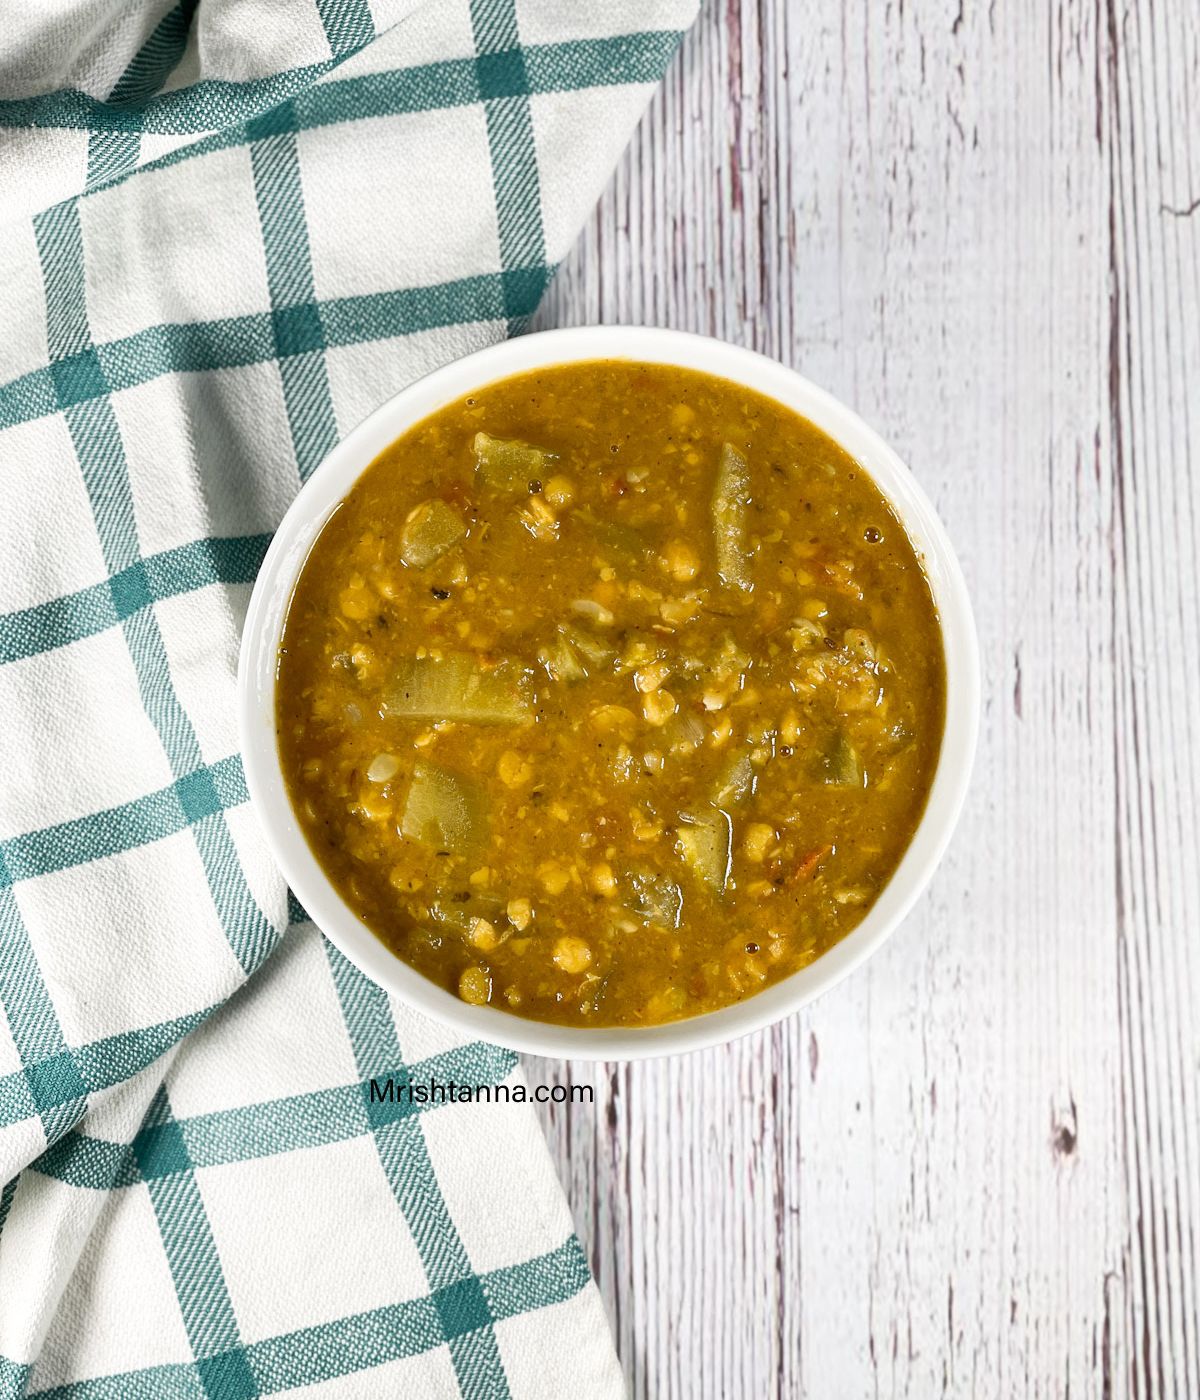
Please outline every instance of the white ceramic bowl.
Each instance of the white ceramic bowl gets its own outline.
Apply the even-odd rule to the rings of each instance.
[[[874,952],[900,923],[924,889],[948,843],[966,792],[976,742],[979,708],[978,648],[968,596],[957,559],[930,502],[895,453],[851,411],[796,373],[755,353],[712,339],[667,330],[629,327],[594,327],[552,331],[508,340],[441,368],[394,396],[337,445],[298,495],[272,541],[254,588],[244,631],[239,672],[239,725],[248,788],[274,856],[294,893],[329,939],[372,980],[414,1008],[468,1036],[547,1056],[611,1060],[641,1058],[702,1048],[756,1031],[795,1011],[838,982]],[[312,545],[331,513],[378,454],[418,421],[470,391],[511,375],[547,366],[592,359],[630,359],[685,367],[734,380],[784,404],[821,427],[864,467],[900,517],[928,575],[944,632],[947,687],[945,733],[925,813],[895,873],[859,926],[810,966],[743,1002],[686,1020],[649,1028],[575,1028],[522,1019],[488,1006],[472,1006],[432,983],[391,953],[342,900],[317,863],[294,816],[281,773],[275,734],[275,692],[278,645],[294,584]]]

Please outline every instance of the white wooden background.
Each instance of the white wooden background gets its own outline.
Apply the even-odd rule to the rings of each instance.
[[[533,1078],[595,1083],[596,1108],[546,1111],[547,1131],[611,1316],[633,1395],[708,1400],[778,1396],[1200,1397],[1200,605],[1197,600],[1200,504],[1200,4],[1192,0],[731,0],[708,5],[541,317],[543,324],[626,320],[708,331],[779,356],[857,407],[907,458],[947,520],[972,586],[985,660],[986,709],[972,795],[956,841],[929,894],[871,967],[783,1026],[719,1051],[631,1067],[528,1062]]]

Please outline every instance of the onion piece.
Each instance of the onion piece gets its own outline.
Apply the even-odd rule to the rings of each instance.
[[[367,770],[366,775],[368,781],[378,784],[385,783],[395,776],[400,768],[400,760],[393,754],[384,752],[376,755]]]
[[[593,621],[599,626],[611,626],[615,621],[615,615],[604,605],[592,599],[583,598],[572,601],[570,605],[572,611]]]

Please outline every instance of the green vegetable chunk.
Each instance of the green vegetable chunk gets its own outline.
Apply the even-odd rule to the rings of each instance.
[[[430,914],[437,925],[450,928],[460,935],[469,935],[478,919],[485,919],[494,924],[499,924],[503,918],[505,903],[498,897],[472,891],[470,897],[464,901],[449,896],[436,898],[430,905]]]
[[[551,678],[556,681],[574,683],[587,678],[587,672],[567,637],[559,630],[549,644],[539,649],[538,658]]]
[[[452,652],[440,657],[427,656],[400,661],[395,678],[384,694],[381,712],[384,716],[431,720],[449,720],[480,724],[527,724],[534,719],[530,672],[515,662],[506,659],[488,668],[471,654]]]
[[[714,804],[722,809],[738,805],[753,793],[755,785],[755,772],[747,754],[731,754],[719,772],[713,798]]]
[[[718,574],[725,584],[748,592],[752,587],[749,565],[750,556],[746,540],[746,515],[750,499],[750,474],[747,459],[728,443],[722,447],[711,506]]]
[[[415,765],[400,824],[403,836],[435,849],[447,851],[454,855],[469,855],[486,844],[488,826],[486,797],[482,789],[469,779],[433,764],[421,761]]]
[[[616,655],[616,649],[601,638],[581,627],[573,627],[567,626],[562,629],[563,634],[577,653],[593,667],[602,667],[612,662]]]
[[[676,850],[701,881],[717,894],[722,894],[727,886],[731,863],[732,823],[726,814],[716,809],[709,809],[697,815],[681,814],[677,830]]]
[[[864,787],[864,776],[859,754],[843,733],[837,732],[818,761],[819,772],[823,782],[828,785],[834,785]]]
[[[482,484],[494,490],[513,494],[528,492],[532,483],[540,479],[551,465],[558,460],[557,455],[546,450],[520,441],[494,438],[483,432],[478,432],[473,439],[477,475]]]
[[[644,533],[630,525],[597,517],[592,510],[585,508],[577,512],[577,521],[586,528],[589,541],[594,549],[602,556],[618,564],[643,563],[650,559],[653,550]]]
[[[407,516],[401,534],[401,560],[410,568],[425,568],[466,537],[466,526],[458,512],[445,501],[435,498],[418,504]]]
[[[645,868],[631,869],[624,884],[627,891],[623,898],[623,905],[630,913],[643,922],[659,924],[669,928],[678,927],[683,906],[683,894],[678,884],[664,874]]]

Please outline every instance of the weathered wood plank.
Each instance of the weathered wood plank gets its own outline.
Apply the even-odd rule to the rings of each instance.
[[[1200,903],[1200,613],[1196,435],[1200,424],[1200,11],[1188,0],[1050,0],[1044,5],[737,1],[708,7],[542,313],[543,324],[628,320],[709,331],[780,356],[858,407],[912,464],[950,525],[975,595],[988,698],[974,790],[959,835],[928,897],[870,968],[785,1025],[721,1051],[631,1068],[529,1063],[531,1077],[595,1082],[597,1108],[548,1111],[547,1130],[610,1310],[635,1397],[1083,1395],[1200,1396],[1200,950],[1194,924]]]

